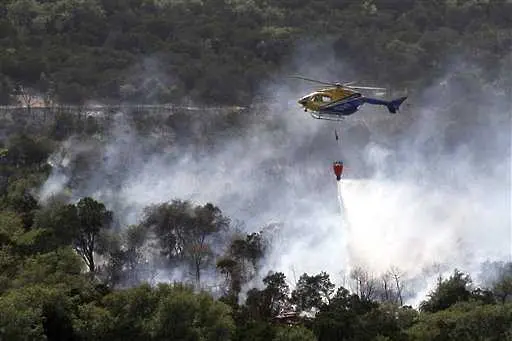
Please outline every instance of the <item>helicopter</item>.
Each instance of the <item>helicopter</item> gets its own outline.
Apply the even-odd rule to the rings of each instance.
[[[317,119],[332,120],[340,121],[357,112],[363,104],[367,103],[369,104],[386,106],[391,114],[395,114],[399,111],[400,105],[407,99],[407,95],[390,101],[363,96],[358,90],[386,90],[386,88],[359,86],[350,85],[355,82],[341,83],[335,83],[325,82],[298,76],[291,77],[296,78],[325,85],[329,85],[330,87],[320,89],[304,96],[297,102],[303,106],[305,112],[310,111],[312,117]]]

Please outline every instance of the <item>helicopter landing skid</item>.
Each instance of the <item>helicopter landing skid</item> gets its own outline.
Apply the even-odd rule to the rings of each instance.
[[[347,118],[346,117],[338,115],[332,114],[323,114],[312,112],[310,112],[310,114],[313,118],[317,119],[335,121],[343,121]]]

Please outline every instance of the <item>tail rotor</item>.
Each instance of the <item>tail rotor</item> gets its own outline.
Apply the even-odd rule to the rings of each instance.
[[[387,105],[387,107],[390,113],[394,114],[398,112],[401,104],[407,99],[407,96],[406,96],[390,101]]]

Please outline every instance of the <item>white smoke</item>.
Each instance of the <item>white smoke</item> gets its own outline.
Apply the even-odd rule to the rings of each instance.
[[[164,150],[148,153],[148,145],[155,146],[159,138],[137,135],[121,115],[103,150],[102,161],[96,165],[75,196],[93,195],[115,210],[123,225],[136,223],[144,206],[177,198],[217,204],[227,216],[244,221],[249,232],[257,231],[270,222],[280,223],[273,247],[265,261],[261,276],[270,270],[284,272],[290,279],[305,272],[312,274],[326,270],[339,285],[343,279],[341,274],[360,263],[377,274],[395,266],[406,272],[409,279],[428,278],[415,282],[421,296],[437,274],[429,274],[426,270],[439,263],[450,272],[455,266],[470,272],[486,260],[510,258],[511,252],[510,181],[510,115],[503,110],[507,106],[501,101],[490,103],[464,103],[475,96],[462,91],[450,80],[453,73],[448,71],[446,85],[436,85],[409,99],[413,109],[391,116],[384,107],[365,106],[362,111],[342,124],[315,120],[299,108],[296,101],[307,88],[294,83],[265,85],[269,110],[256,113],[246,135],[222,136],[216,146],[209,152],[191,146],[175,145]],[[346,168],[341,190],[349,227],[344,224],[338,201],[335,176],[332,172],[332,161],[343,158]],[[315,68],[308,66],[308,76],[329,80],[321,69],[341,70],[331,58]],[[43,187],[43,195],[64,184],[61,173],[55,172]],[[341,144],[334,140],[334,128],[339,129]],[[357,120],[361,117],[369,118],[366,128]],[[495,101],[499,96],[490,94]]]

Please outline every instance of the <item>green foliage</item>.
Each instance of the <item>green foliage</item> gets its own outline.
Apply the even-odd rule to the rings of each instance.
[[[88,303],[83,305],[78,306],[76,316],[73,322],[73,327],[76,334],[80,340],[89,341],[93,341],[112,340],[111,335],[111,331],[116,321],[109,310],[103,307],[96,305],[96,303]],[[123,340],[135,340],[136,335],[130,335]]]
[[[44,230],[44,235],[41,247],[47,250],[51,250],[61,246],[71,245],[78,232],[78,219],[75,205],[64,204],[57,200],[50,200],[45,207],[42,208],[35,213],[33,228]]]
[[[434,291],[429,294],[429,299],[424,301],[420,304],[420,310],[433,313],[448,308],[458,302],[468,301],[472,296],[469,286],[471,283],[471,278],[467,275],[455,270],[452,276],[445,280],[440,279],[438,285]]]
[[[289,288],[284,274],[280,272],[270,273],[263,279],[263,283],[267,286],[262,290],[252,289],[247,293],[246,308],[249,317],[256,320],[260,320],[269,321],[275,318],[279,315],[290,310],[289,301]]]
[[[180,102],[184,97],[205,103],[247,103],[258,94],[258,83],[268,79],[286,63],[308,39],[315,39],[331,46],[338,60],[351,63],[363,78],[369,78],[386,85],[406,86],[414,82],[432,80],[441,72],[440,65],[444,56],[470,52],[480,63],[491,66],[500,63],[512,46],[506,13],[510,13],[510,3],[503,1],[472,1],[463,4],[457,1],[409,1],[401,2],[382,0],[351,2],[289,0],[285,1],[142,1],[114,2],[107,0],[83,1],[7,1],[4,13],[0,18],[0,103],[14,102],[13,91],[19,84],[44,98],[51,98],[62,103],[83,103],[86,99],[126,101],[145,103]],[[323,13],[320,17],[310,13]]]
[[[510,321],[512,321],[512,305],[508,304],[502,305],[485,305],[478,302],[467,302],[455,305],[445,310],[440,311],[433,314],[421,314],[418,322],[410,329],[409,333],[412,339],[417,340],[439,340],[439,338],[446,340],[506,340],[507,334],[510,338]]]
[[[42,304],[45,297],[53,290],[44,288],[31,287],[21,289],[4,294],[0,298],[0,337],[4,340],[46,340],[41,318],[42,312]]]
[[[499,264],[496,275],[491,284],[491,288],[494,295],[500,303],[510,302],[512,299],[512,263],[503,263]]]
[[[225,275],[228,287],[229,288],[225,299],[233,304],[238,301],[239,295],[242,288],[242,285],[253,279],[259,269],[258,264],[265,254],[266,246],[263,237],[261,233],[253,233],[245,236],[245,238],[238,236],[232,240],[227,253],[217,261],[216,265],[220,272]]]
[[[179,199],[147,207],[145,218],[133,226],[112,229],[114,212],[93,198],[85,197],[74,203],[63,199],[40,203],[35,192],[49,175],[48,157],[57,144],[73,135],[94,135],[108,128],[108,123],[91,116],[76,117],[63,112],[44,112],[54,117],[50,124],[29,121],[39,104],[82,104],[89,99],[107,102],[153,103],[194,101],[207,104],[247,104],[259,94],[259,85],[280,72],[304,72],[300,59],[314,66],[325,49],[333,52],[335,61],[350,64],[352,73],[385,86],[408,87],[437,80],[446,57],[470,54],[484,69],[485,80],[504,89],[505,96],[512,94],[510,71],[512,39],[510,33],[510,1],[404,1],[371,0],[356,2],[288,0],[217,0],[213,1],[101,0],[5,0],[0,11],[0,105],[15,104],[25,106],[0,120],[0,167],[0,340],[187,340],[208,341],[469,340],[512,340],[512,290],[511,263],[503,264],[489,287],[472,288],[470,276],[457,271],[449,278],[440,282],[418,310],[402,306],[402,291],[398,277],[389,278],[383,295],[376,291],[375,280],[362,269],[352,274],[358,285],[356,292],[333,285],[325,271],[315,275],[303,274],[291,291],[283,272],[270,272],[261,283],[255,283],[268,249],[264,233],[234,234],[230,220],[214,204],[196,205]],[[162,118],[139,113],[131,118],[142,135],[155,127],[168,130],[175,143],[191,143],[210,147],[213,135],[244,135],[240,125],[246,117],[234,111],[226,116],[212,118],[198,125],[201,135],[192,134],[192,119],[181,111],[161,124]],[[198,284],[206,271],[226,277],[219,298],[182,284],[147,285],[154,275],[146,264],[151,255],[157,258],[156,264],[167,271],[186,269]],[[92,138],[89,150],[77,152],[75,163],[80,172],[70,181],[77,184],[101,162]],[[480,89],[468,86],[471,74],[460,73],[452,80],[464,87],[469,97],[479,98]],[[387,287],[396,279],[396,294]],[[166,260],[149,253],[156,248]],[[326,73],[338,73],[327,65]]]
[[[148,272],[146,268],[145,255],[143,250],[148,238],[149,232],[143,225],[131,225],[123,233],[117,234],[113,233],[108,235],[104,234],[101,241],[102,245],[100,247],[102,255],[108,259],[107,264],[103,266],[102,275],[111,287],[119,284],[130,285],[135,285],[140,284],[143,278],[148,278]]]
[[[317,313],[316,317],[312,323],[312,328],[319,341],[336,340],[366,339],[368,330],[364,328],[364,320],[361,319],[361,316],[369,313],[378,306],[373,302],[363,301],[356,295],[349,292],[346,288],[340,287],[332,298],[330,304],[324,307]]]
[[[78,312],[78,318],[75,323],[78,334],[88,339],[95,336],[102,340],[138,340],[143,339],[152,340],[173,339],[225,341],[230,340],[235,327],[230,314],[230,309],[227,305],[216,301],[210,296],[204,293],[196,294],[188,288],[179,285],[175,286],[161,284],[156,288],[152,288],[146,285],[112,293],[107,295],[97,304],[89,304],[82,306]]]
[[[0,245],[5,246],[15,246],[22,237],[25,231],[24,231],[21,218],[14,212],[6,211],[0,213]]]
[[[161,287],[160,292],[164,291],[166,295],[160,295],[159,302],[153,317],[149,322],[150,334],[155,339],[176,339],[205,340],[211,341],[230,340],[234,327],[228,306],[220,302],[215,302],[210,296],[202,294],[195,295],[189,290],[184,290],[180,287],[174,288],[169,292],[167,287]]]
[[[42,164],[46,161],[52,150],[52,146],[48,140],[44,139],[38,141],[32,137],[24,134],[20,134],[11,137],[7,144],[7,152],[6,159],[8,163],[16,167],[24,167],[36,165],[37,166]]]
[[[291,303],[297,305],[298,311],[309,311],[313,309],[319,309],[329,302],[330,299],[335,287],[331,282],[327,273],[323,272],[315,276],[309,276],[305,273],[300,277],[295,289],[291,294]]]
[[[0,213],[0,292],[5,291],[13,277],[16,273],[19,259],[20,259],[19,248],[20,241],[23,240],[24,231],[21,218],[13,212],[5,211]]]
[[[189,201],[173,200],[172,202],[159,205],[153,205],[147,208],[144,220],[142,224],[152,230],[159,238],[163,254],[174,264],[185,264],[193,273],[196,283],[200,282],[202,269],[209,264],[213,263],[215,256],[213,249],[213,244],[220,234],[228,230],[230,225],[230,220],[222,215],[220,209],[209,203],[202,206],[193,206]]]
[[[35,183],[29,178],[22,178],[16,179],[11,176],[7,188],[7,192],[4,198],[3,203],[4,208],[16,212],[22,219],[24,228],[28,228],[32,225],[35,212],[39,205],[37,201],[31,193]]]
[[[131,226],[118,235],[108,230],[113,214],[100,202],[86,196],[73,205],[55,199],[36,209],[33,225],[25,229],[21,213],[10,211],[0,212],[0,337],[4,339],[58,340],[152,340],[175,339],[220,341],[239,340],[316,340],[320,341],[349,340],[459,340],[471,338],[506,341],[511,335],[512,307],[504,298],[510,264],[503,264],[490,292],[484,288],[470,288],[471,278],[456,270],[450,278],[439,282],[419,311],[392,303],[378,303],[361,287],[362,297],[342,287],[335,288],[324,271],[316,275],[303,274],[291,292],[283,272],[269,273],[263,280],[263,289],[249,288],[245,302],[238,302],[241,285],[253,279],[259,260],[265,255],[266,245],[261,233],[238,236],[231,240],[226,253],[217,263],[218,272],[238,279],[238,288],[227,282],[228,295],[221,300],[182,284],[137,285],[145,275],[135,281],[129,277],[132,272],[137,273],[144,261],[143,249],[148,243],[150,232],[160,230],[162,234],[153,234],[162,242],[173,236],[185,246],[204,239],[220,237],[229,226],[229,221],[215,205],[194,206],[183,200],[157,206],[150,206],[141,224]],[[91,270],[90,257],[84,253],[102,255],[111,274],[104,276],[103,266]],[[128,284],[128,288],[106,289],[103,284],[121,283]],[[308,316],[299,317],[295,312],[308,312]],[[98,276],[87,276],[86,268]],[[359,269],[359,275],[366,273],[363,269]]]
[[[76,223],[71,223],[71,226],[76,224],[77,228],[77,232],[73,242],[75,250],[80,254],[85,261],[88,267],[90,272],[95,272],[95,266],[94,253],[97,251],[98,241],[101,231],[110,227],[113,219],[113,212],[106,209],[104,204],[88,197],[80,199],[80,200],[76,205]],[[74,219],[72,214],[70,219]]]
[[[316,341],[317,339],[312,331],[302,326],[294,326],[290,327],[279,327],[276,333],[276,335],[273,339],[273,341]]]
[[[12,283],[12,287],[21,287],[28,286],[32,284],[38,284],[60,286],[67,288],[81,287],[83,264],[79,256],[73,252],[71,248],[62,248],[47,253],[35,255],[26,259],[21,266],[16,277]]]

